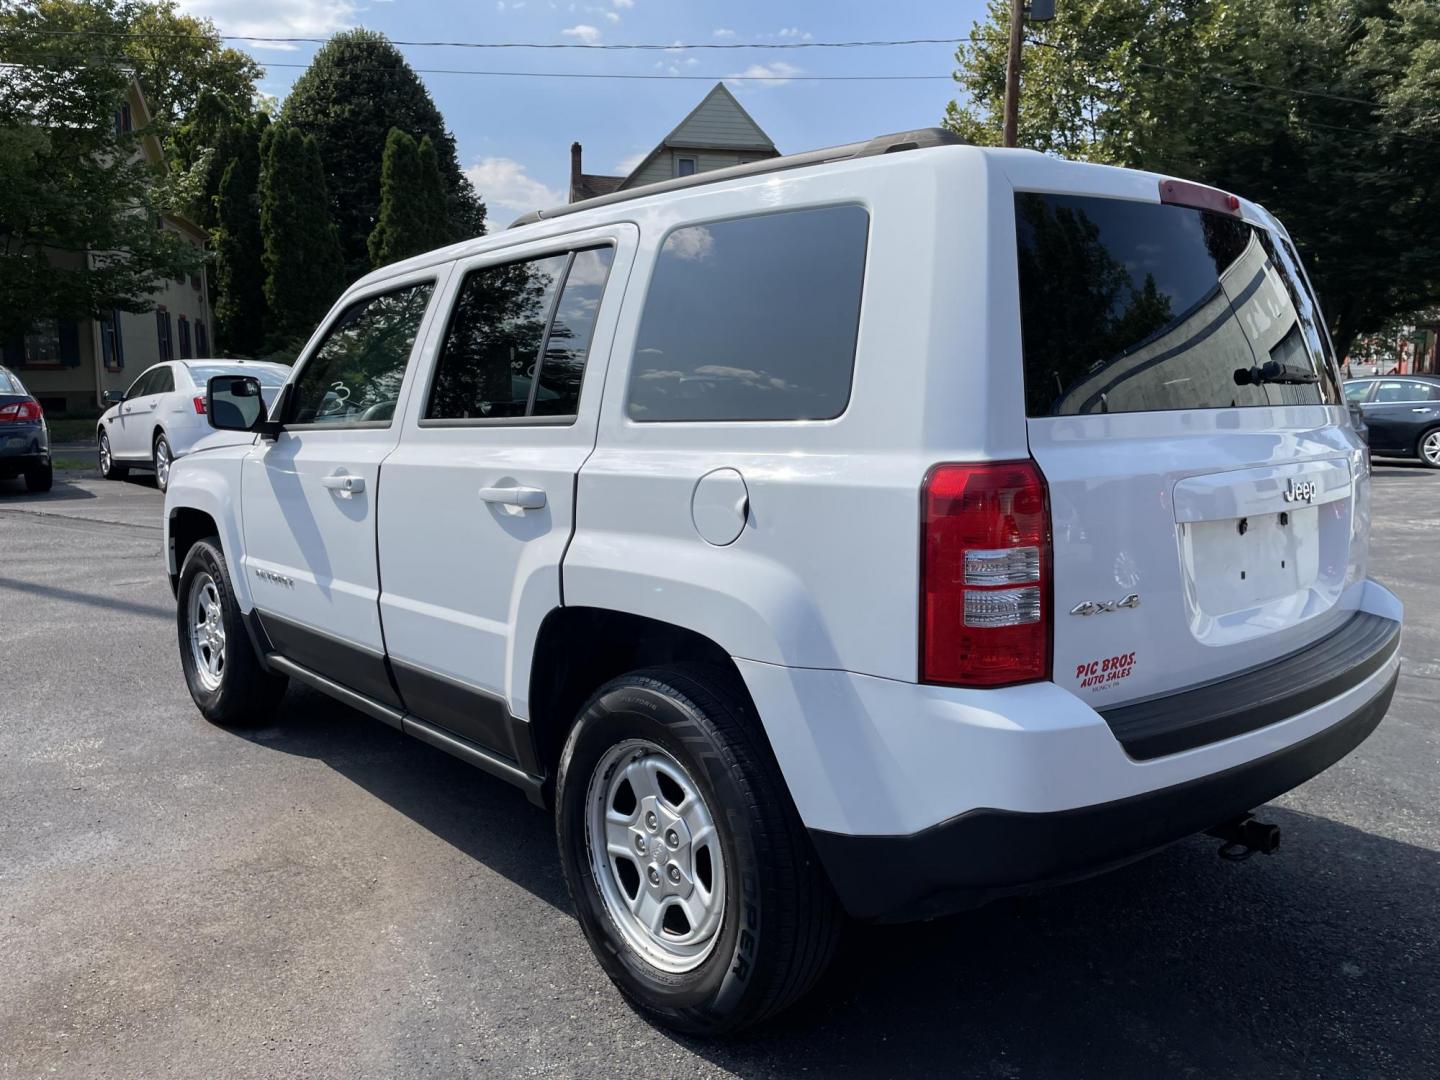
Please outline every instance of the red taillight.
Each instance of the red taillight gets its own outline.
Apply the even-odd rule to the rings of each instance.
[[[1160,203],[1184,206],[1240,216],[1240,201],[1237,196],[1208,186],[1177,180],[1162,180],[1159,186]]]
[[[27,400],[13,403],[0,407],[0,423],[34,422],[40,420],[44,414],[40,405],[35,400]]]
[[[937,465],[927,475],[923,492],[920,679],[925,682],[978,687],[993,687],[1049,678],[1051,649],[1051,549],[1048,498],[1043,476],[1032,460],[999,463]]]
[[[206,398],[203,396],[194,396],[193,403],[195,413],[199,415],[206,415]]]

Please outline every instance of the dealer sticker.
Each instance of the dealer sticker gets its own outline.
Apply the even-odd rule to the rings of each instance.
[[[1133,673],[1136,653],[1132,652],[1098,659],[1076,665],[1076,677],[1081,688],[1094,690],[1103,688],[1127,678]]]

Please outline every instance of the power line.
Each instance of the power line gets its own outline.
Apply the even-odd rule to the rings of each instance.
[[[489,42],[450,40],[411,41],[387,39],[390,45],[410,47],[444,47],[497,50],[518,50],[669,51],[769,49],[774,50],[810,49],[852,49],[932,45],[948,45],[984,39],[972,34],[953,37],[943,37],[841,41],[806,41],[681,43]],[[210,39],[277,44],[326,44],[331,38],[314,36],[280,36],[186,33],[170,31],[121,31],[26,29],[6,32],[18,36],[93,37],[132,40]]]

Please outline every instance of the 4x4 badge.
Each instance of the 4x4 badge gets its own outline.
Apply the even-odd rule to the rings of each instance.
[[[1138,608],[1140,604],[1140,598],[1138,594],[1132,593],[1117,601],[1085,601],[1074,606],[1069,613],[1073,615],[1088,616],[1105,612],[1113,612],[1123,608]]]
[[[1317,490],[1315,483],[1311,481],[1305,481],[1298,483],[1291,477],[1284,495],[1284,501],[1289,502],[1296,502],[1303,501],[1307,503],[1312,502]]]

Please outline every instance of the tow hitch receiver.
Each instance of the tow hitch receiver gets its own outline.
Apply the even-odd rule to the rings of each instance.
[[[1258,821],[1251,814],[1247,813],[1207,831],[1207,835],[1220,839],[1222,843],[1217,853],[1223,859],[1230,861],[1243,861],[1257,852],[1269,855],[1277,851],[1280,845],[1281,831],[1278,825]]]

